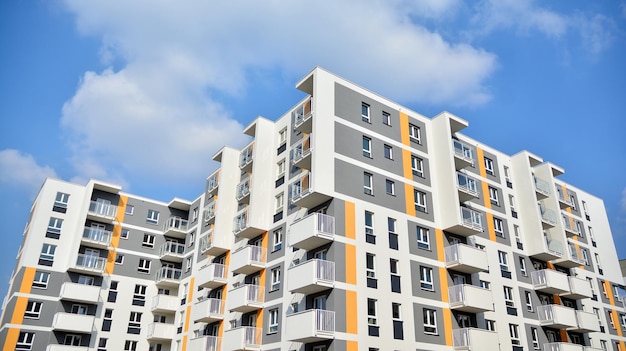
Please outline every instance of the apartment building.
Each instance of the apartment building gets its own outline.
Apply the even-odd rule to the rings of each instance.
[[[224,147],[212,157],[221,166],[207,178],[204,191],[192,202],[176,198],[166,203],[123,192],[120,186],[93,180],[82,186],[48,178],[34,203],[3,308],[0,336],[6,350],[76,351],[81,350],[200,351],[261,350],[292,351],[457,350],[626,351],[626,310],[617,293],[624,284],[603,201],[559,179],[565,170],[525,150],[510,156],[460,133],[469,123],[445,111],[430,119],[317,67],[295,85],[308,96],[275,121],[259,117],[242,131],[252,139],[242,150]]]

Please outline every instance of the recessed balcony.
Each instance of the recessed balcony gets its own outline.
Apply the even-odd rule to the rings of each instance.
[[[561,241],[545,237],[543,249],[535,252],[531,252],[530,255],[531,257],[545,261],[549,261],[563,257],[563,246]]]
[[[248,245],[232,253],[231,257],[230,268],[233,273],[248,275],[259,271],[265,268],[266,255],[266,251],[263,247]]]
[[[211,298],[207,298],[200,301],[195,304],[192,311],[192,318],[194,322],[198,322],[211,323],[218,321],[223,320],[224,316],[224,300],[217,299]]]
[[[161,246],[159,250],[159,259],[174,262],[182,262],[185,251],[185,245],[183,244],[168,241]]]
[[[573,276],[568,276],[570,291],[564,293],[560,296],[572,299],[577,299],[575,300],[589,298],[593,297],[593,292],[589,282],[585,279],[578,278]]]
[[[222,350],[243,351],[256,351],[261,350],[261,347],[263,332],[262,328],[251,327],[247,326],[240,327],[231,329],[224,332],[222,340]]]
[[[287,287],[288,291],[295,293],[299,293],[307,295],[312,294],[335,287],[334,286],[335,278],[335,262],[317,259],[313,259],[301,263],[288,269],[288,273],[289,277]]]
[[[212,199],[203,209],[203,218],[205,222],[209,224],[213,224],[215,221],[216,202]]]
[[[100,275],[103,273],[106,263],[106,258],[101,257],[92,255],[78,254],[77,257],[76,264],[69,270],[81,273],[95,274]]]
[[[570,329],[571,331],[583,333],[594,332],[600,332],[600,327],[597,316],[593,313],[580,310],[575,310],[577,326]]]
[[[263,307],[265,289],[260,286],[248,284],[242,284],[228,292],[227,307],[229,311],[241,312],[244,313],[253,311]]]
[[[289,197],[291,205],[309,208],[316,206],[331,198],[329,196],[315,191],[313,180],[313,174],[307,170],[302,172],[297,176],[296,180],[289,185]]]
[[[247,207],[238,213],[233,222],[233,231],[234,235],[240,238],[245,238],[250,239],[255,237],[263,233],[267,229],[255,227],[251,224],[249,212],[249,208]]]
[[[313,117],[312,104],[312,100],[313,99],[309,98],[296,108],[292,113],[294,127],[297,131],[308,134],[312,132],[312,123]]]
[[[221,338],[214,336],[200,336],[202,337],[195,338],[190,340],[190,350],[205,351],[218,351],[222,350],[221,347]]]
[[[494,346],[499,344],[498,336],[496,332],[477,328],[462,328],[460,329],[454,329],[452,332],[454,350],[475,351],[491,350]]]
[[[565,209],[573,206],[571,199],[567,199],[564,195],[564,194],[558,185],[557,184],[557,189],[559,204],[561,209]]]
[[[61,288],[59,296],[62,300],[85,303],[94,304],[98,303],[100,295],[100,287],[98,286],[88,285],[70,282],[64,282]]]
[[[90,201],[89,207],[88,209],[87,218],[92,220],[109,223],[112,223],[115,219],[117,212],[117,206],[113,205],[109,202],[95,201]]]
[[[291,151],[291,164],[296,167],[311,170],[311,152],[310,137],[306,136],[294,145]]]
[[[531,272],[531,279],[534,289],[541,292],[549,294],[562,294],[570,292],[570,286],[567,274],[551,269],[540,270]]]
[[[474,160],[472,149],[470,146],[464,143],[457,140],[453,140],[454,157],[455,167],[457,171],[464,168],[473,166]]]
[[[206,188],[207,196],[209,197],[213,197],[217,192],[217,191],[219,184],[219,180],[220,170],[217,170],[207,178],[207,184]]]
[[[310,250],[334,241],[335,233],[335,220],[333,216],[320,213],[312,213],[293,223],[290,228],[288,237],[290,242],[290,246],[305,250]]]
[[[535,190],[538,200],[543,199],[549,197],[551,193],[550,186],[548,182],[540,178],[534,176]]]
[[[171,341],[175,337],[176,333],[176,328],[174,324],[162,323],[152,323],[148,324],[147,333],[147,340],[152,342],[153,341]]]
[[[181,269],[169,267],[165,266],[158,270],[156,274],[155,281],[156,285],[160,287],[173,287],[178,286],[182,276],[182,272]]]
[[[326,310],[315,309],[311,309],[286,316],[286,339],[290,341],[297,342],[308,343],[334,339],[335,335],[335,312]]]
[[[557,222],[557,219],[556,214],[553,210],[543,207],[545,206],[540,205],[539,207],[541,218],[542,226],[545,230],[546,229],[556,226]]]
[[[446,264],[446,268],[465,273],[471,274],[488,270],[488,266],[487,253],[483,250],[464,244],[455,244],[444,248],[444,255]]]
[[[87,334],[92,332],[95,316],[91,315],[78,314],[62,312],[58,312],[54,315],[52,325],[52,329],[56,331],[61,331]]]
[[[180,301],[177,296],[169,295],[162,295],[160,294],[153,297],[151,305],[151,311],[154,313],[164,314],[167,313],[175,313],[180,305]]]
[[[184,239],[186,236],[188,229],[188,220],[173,216],[169,218],[164,225],[164,235],[177,238]]]
[[[493,295],[491,290],[467,284],[462,284],[449,287],[448,291],[449,295],[449,301],[451,309],[465,312],[474,313],[489,311],[493,311]]]
[[[227,269],[225,265],[216,263],[213,263],[200,269],[196,275],[196,280],[200,287],[206,288],[213,289],[217,287],[225,285],[227,282]]]
[[[199,238],[199,247],[200,253],[204,255],[217,256],[229,251],[229,247],[225,242],[225,240],[218,240],[214,237],[214,233],[213,229],[212,229]]]
[[[237,186],[236,191],[236,197],[237,201],[248,204],[250,199],[251,179],[250,177],[246,177],[245,179],[240,182]]]
[[[112,232],[102,228],[94,227],[85,227],[83,233],[81,240],[81,245],[102,249],[107,249],[111,241],[112,236]]]
[[[578,267],[586,264],[580,252],[580,248],[575,247],[577,245],[569,241],[568,246],[568,250],[566,254],[561,258],[553,261],[553,263],[557,264],[563,267],[570,268]]]
[[[542,305],[537,307],[537,313],[541,326],[543,326],[560,329],[572,328],[577,327],[576,312],[573,308],[565,307],[566,306],[551,304],[553,305]]]
[[[576,236],[580,235],[579,229],[576,225],[574,219],[567,215],[563,214],[562,217],[563,226],[566,234],[569,237]]]
[[[248,172],[250,171],[252,167],[253,157],[253,150],[254,144],[252,143],[244,149],[240,154],[239,166],[242,172]]]
[[[477,181],[473,178],[463,173],[457,172],[457,186],[459,197],[460,202],[465,202],[479,197],[479,194],[477,185]]]
[[[459,222],[444,229],[444,230],[458,235],[465,236],[465,237],[482,233],[483,229],[482,220],[482,213],[471,209],[466,207],[460,207],[460,213]]]

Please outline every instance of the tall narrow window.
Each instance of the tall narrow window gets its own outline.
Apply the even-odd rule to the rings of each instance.
[[[501,271],[509,271],[507,255],[506,253],[502,251],[498,251],[498,257]]]
[[[384,125],[391,126],[391,118],[389,113],[383,111],[382,114],[382,121]]]
[[[273,309],[269,311],[268,330],[270,334],[277,333],[278,331],[279,324],[278,317],[279,317],[278,313],[278,309]]]
[[[539,338],[538,333],[538,329],[536,328],[531,328],[531,332],[532,344],[533,349],[540,349]]]
[[[136,284],[135,287],[132,303],[132,305],[143,306],[145,305],[146,295],[146,290],[147,286],[143,285]]]
[[[520,257],[519,260],[519,266],[520,272],[522,276],[526,276],[528,275],[525,261],[526,262],[524,257]]]
[[[531,312],[533,311],[532,294],[528,291],[524,291],[526,307],[527,311]]]
[[[513,345],[520,345],[519,330],[519,329],[518,325],[514,324],[509,324],[509,329],[510,333],[511,341]]]
[[[488,187],[489,192],[490,204],[498,206],[499,204],[499,198],[498,191],[497,189],[492,187]]]
[[[130,312],[129,322],[128,324],[127,333],[132,334],[140,334],[142,313],[140,312]]]
[[[493,176],[494,174],[494,169],[493,160],[489,158],[485,157],[484,160],[485,169],[486,173]]]
[[[364,213],[365,231],[366,242],[371,243],[375,243],[374,227],[373,223],[374,219],[374,213],[373,213],[369,211],[365,211]]]
[[[365,172],[364,173],[364,185],[363,183],[364,189],[364,193],[368,195],[373,195],[373,175],[369,173]]]
[[[362,142],[362,148],[363,156],[370,158],[372,157],[371,146],[371,138],[364,136],[363,135]]]
[[[423,312],[424,332],[425,334],[436,335],[438,334],[437,327],[437,315],[436,310],[423,308]]]
[[[366,253],[366,276],[369,278],[376,278],[375,263],[375,255],[370,253]]]
[[[280,228],[273,231],[273,251],[277,251],[281,249],[282,248],[283,238],[283,230],[284,229]]]
[[[280,288],[281,278],[281,272],[280,268],[276,268],[271,270],[271,291],[274,291],[279,289]]]
[[[392,146],[385,144],[384,147],[384,157],[388,159],[393,159],[393,150]]]
[[[411,141],[414,142],[421,144],[421,131],[419,127],[412,124],[409,124],[409,136]]]
[[[503,222],[501,219],[494,217],[493,216],[494,230],[496,237],[505,238],[503,226],[504,228]]]
[[[416,189],[414,189],[414,200],[415,210],[419,212],[427,213],[427,200],[426,193],[420,191]]]
[[[515,305],[513,295],[513,290],[511,287],[505,286],[503,287],[504,297],[504,298],[506,306],[510,307],[514,307]]]
[[[388,179],[386,181],[386,193],[389,195],[395,195],[395,182],[392,181]]]
[[[431,248],[430,247],[429,230],[425,228],[417,226],[417,242],[418,248],[425,249],[427,250]]]
[[[376,306],[377,300],[369,298],[368,297],[367,301],[368,325],[373,326],[374,326],[378,325],[377,320],[377,315]]]
[[[420,267],[420,285],[422,289],[432,291],[434,290],[433,277],[433,269],[429,267],[421,266]]]
[[[362,105],[361,113],[362,121],[370,123],[370,105],[366,103],[363,102]]]
[[[415,155],[411,155],[411,166],[413,175],[421,177],[424,177],[423,164],[423,160]]]

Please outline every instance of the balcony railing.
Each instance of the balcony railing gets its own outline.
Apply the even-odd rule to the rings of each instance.
[[[197,275],[197,279],[199,286],[212,289],[216,287],[221,286],[226,284],[227,273],[227,268],[224,264],[213,263],[209,265],[204,267],[203,267],[198,271]]]
[[[157,322],[148,324],[148,327],[146,337],[149,341],[164,340],[172,340],[176,334],[176,330],[174,324],[164,323],[155,323]]]
[[[334,338],[335,330],[335,312],[333,311],[317,309],[312,309],[287,315],[287,327],[286,336],[287,340],[306,343],[319,341]]]
[[[249,227],[248,226],[248,209],[246,208],[235,217],[233,223],[233,231],[235,235]]]
[[[571,200],[565,197],[563,192],[560,190],[558,185],[557,184],[557,189],[558,197],[559,201],[567,207],[571,207],[573,204]]]
[[[566,328],[577,327],[576,312],[573,308],[566,307],[561,305],[553,305],[542,305],[537,307],[537,313],[539,321],[542,326],[548,326],[561,329]]]
[[[218,188],[219,184],[219,177],[220,171],[218,170],[215,172],[207,178],[207,194],[212,195],[214,191]]]
[[[294,128],[298,129],[298,130],[308,124],[308,128],[303,132],[310,132],[310,123],[309,123],[313,114],[312,109],[312,100],[313,99],[309,98],[295,109],[292,113],[294,121]]]
[[[492,292],[488,289],[466,284],[460,284],[458,285],[450,286],[448,290],[449,294],[449,302],[452,309],[460,310],[466,312],[475,313],[493,310],[493,297]]]
[[[463,173],[457,172],[457,186],[460,191],[472,197],[478,197],[479,193],[478,192],[477,184],[476,180],[470,177]],[[462,201],[466,201],[470,198],[461,198]]]
[[[457,168],[465,168],[463,166],[471,166],[474,164],[474,160],[472,150],[468,145],[464,143],[457,140],[453,140],[453,144],[455,160],[460,160],[467,165],[459,164],[457,161]]]
[[[477,211],[465,207],[461,207],[461,214],[463,227],[464,226],[468,227],[477,231],[482,231],[483,229],[481,213]]]
[[[117,211],[117,206],[113,205],[110,203],[106,202],[94,201],[90,201],[89,209],[88,210],[89,214],[110,219],[114,219],[116,215]]]
[[[288,290],[297,293],[310,294],[328,289],[334,287],[335,277],[335,262],[318,259],[312,259],[301,263],[288,269],[289,278],[288,283]]]
[[[291,164],[298,167],[308,169],[310,170],[310,162],[306,162],[305,166],[303,161],[311,154],[310,141],[310,137],[306,136],[301,140],[293,146],[291,153]]]
[[[224,331],[222,350],[260,350],[262,335],[262,328],[259,328],[247,326],[239,327]]]
[[[53,318],[52,325],[52,329],[60,331],[83,333],[87,334],[92,332],[93,326],[95,320],[95,316],[91,315],[78,314],[72,313],[61,312],[57,312]]]
[[[215,218],[215,209],[216,205],[215,201],[211,201],[204,207],[203,212],[203,217],[205,221],[211,223]]]
[[[245,179],[240,182],[237,186],[236,191],[236,197],[237,201],[241,201],[247,199],[250,194],[250,187],[251,179],[247,176]]]
[[[551,294],[559,294],[569,292],[569,285],[568,276],[564,273],[555,270],[549,269],[540,270],[531,272],[531,279],[534,289],[540,291]]]
[[[240,155],[239,165],[241,169],[243,169],[247,166],[252,163],[253,157],[253,148],[254,144],[251,144],[243,150]]]
[[[603,351],[602,349],[589,346],[585,346],[577,344],[560,342],[554,343],[547,343],[543,344],[543,348],[542,351]]]
[[[191,350],[206,351],[217,351],[221,350],[220,346],[221,342],[221,338],[214,336],[200,336],[202,337],[195,338],[190,340]]]
[[[60,299],[70,301],[88,303],[95,304],[98,302],[100,295],[100,287],[93,285],[87,285],[78,283],[68,282],[64,282],[61,288],[59,295]]]
[[[159,253],[159,258],[164,259],[177,260],[175,261],[181,260],[185,252],[185,245],[183,244],[168,241],[163,244],[160,248]]]
[[[289,188],[291,201],[293,205],[299,200],[307,195],[312,192],[311,183],[311,175],[309,171],[307,171],[302,174],[298,180],[291,184]]]
[[[106,264],[106,258],[90,255],[78,254],[75,267],[78,269],[91,271],[96,272],[103,272]]]
[[[227,306],[229,311],[244,312],[249,312],[262,307],[264,299],[265,289],[260,286],[249,284],[243,284],[233,289],[228,292],[229,296],[227,300]]]
[[[580,234],[578,228],[575,224],[574,220],[570,217],[566,215],[562,215],[562,221],[567,234],[578,235]]]
[[[163,283],[172,282],[170,283],[178,284],[182,276],[182,271],[181,269],[169,267],[165,266],[158,270],[156,274],[156,278],[155,279],[157,283]]]
[[[160,295],[155,295],[152,299],[151,307],[151,311],[157,313],[174,313],[177,309],[180,304],[177,296],[169,295],[164,295],[158,294]]]
[[[166,233],[170,231],[174,231],[185,232],[188,230],[188,220],[183,219],[180,217],[174,217],[176,216],[168,218],[168,219],[164,225],[164,230]]]
[[[231,256],[230,269],[235,273],[250,274],[259,271],[265,267],[266,255],[266,251],[263,247],[250,245],[247,245],[234,252]]]
[[[192,316],[194,321],[197,322],[211,323],[223,319],[223,305],[224,301],[219,299],[211,298],[208,298],[201,300],[194,305]]]
[[[492,350],[494,346],[499,344],[497,332],[475,328],[463,328],[461,329],[454,329],[452,332],[453,344],[455,350],[475,350],[479,351],[486,350]]]
[[[536,192],[537,192],[547,197],[551,194],[550,186],[548,182],[540,178],[536,177],[534,177],[535,186]]]
[[[556,215],[554,211],[545,207],[540,205],[539,207],[540,211],[541,217],[542,222],[551,226],[555,226],[557,222]]]
[[[82,240],[95,244],[99,246],[107,246],[110,244],[112,236],[112,232],[101,228],[93,227],[85,227],[83,233]]]
[[[464,244],[456,244],[444,248],[444,255],[447,268],[470,274],[488,270],[488,263],[486,251]]]
[[[320,213],[312,213],[293,223],[289,231],[289,242],[291,246],[306,250],[318,247],[334,240],[335,232],[335,220],[333,216]]]

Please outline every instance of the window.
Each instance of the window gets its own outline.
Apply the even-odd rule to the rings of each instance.
[[[384,147],[384,157],[388,159],[393,159],[393,150],[392,146],[385,144]]]
[[[190,221],[195,222],[198,218],[199,214],[199,210],[197,207],[193,209],[192,214],[192,220]]]
[[[83,275],[79,275],[78,280],[78,284],[86,285],[90,285],[90,286],[94,284],[94,277],[90,276]]]
[[[115,264],[119,264],[119,265],[123,264],[124,260],[124,255],[122,254],[117,253],[116,256],[115,260]]]
[[[398,235],[396,232],[396,219],[389,217],[388,218],[388,234],[389,248],[393,249],[398,250]]]
[[[269,315],[268,328],[269,334],[277,333],[279,324],[278,319],[278,309],[273,309],[269,311]]]
[[[368,195],[373,195],[373,175],[369,173],[365,172],[364,173],[364,193]]]
[[[286,143],[287,139],[287,128],[283,128],[283,129],[279,131],[279,145]]]
[[[479,286],[485,289],[490,289],[490,282],[484,280],[480,280],[479,282]]]
[[[377,300],[369,298],[367,299],[368,313],[368,325],[375,326],[377,325],[377,319],[376,306]]]
[[[135,286],[133,298],[132,305],[140,306],[144,306],[145,305],[146,293],[146,286],[136,284]]]
[[[423,166],[423,161],[422,159],[417,157],[418,156],[411,155],[411,163],[412,171],[413,175],[421,177],[424,177]]]
[[[363,156],[370,158],[372,158],[371,149],[371,138],[364,136],[363,135],[362,142],[362,146]]]
[[[134,211],[134,206],[132,205],[127,205],[125,208],[125,214],[128,215],[133,215]]]
[[[600,341],[600,342],[602,350],[606,351],[608,350],[607,341],[603,340]]]
[[[123,228],[121,231],[120,238],[123,239],[128,239],[129,235],[129,229],[127,229]]]
[[[499,206],[499,200],[498,191],[497,189],[492,187],[488,187],[489,192],[489,196],[491,204],[494,205]]]
[[[57,192],[55,200],[53,207],[53,211],[62,213],[66,213],[66,211],[70,195],[65,193]]]
[[[150,260],[139,258],[138,272],[143,273],[149,274],[150,272],[150,268],[151,262]]]
[[[420,285],[422,289],[432,291],[434,290],[433,277],[433,269],[429,267],[421,266],[420,267]]]
[[[503,227],[503,222],[501,219],[493,217],[494,229],[495,235],[498,237],[503,238],[505,237]]]
[[[416,211],[420,212],[427,213],[427,200],[426,193],[420,191],[416,189],[414,189],[414,202]]]
[[[137,349],[137,343],[139,342],[132,340],[126,340],[125,342],[124,351],[136,351]]]
[[[533,310],[532,295],[529,291],[525,291],[524,293],[525,297],[525,300],[527,311],[532,312]]]
[[[102,327],[102,331],[109,331],[111,330],[112,318],[113,309],[106,309],[104,315]]]
[[[511,287],[505,286],[503,287],[504,297],[504,298],[506,306],[510,307],[514,307],[515,305],[513,297],[513,290]]]
[[[375,243],[375,237],[374,233],[373,224],[374,213],[373,213],[369,211],[365,211],[364,213],[365,233],[366,237],[366,241],[370,243]]]
[[[52,217],[51,217],[49,221],[48,228],[47,227],[46,237],[57,239],[59,238],[63,221],[63,219]]]
[[[142,313],[140,312],[130,312],[130,314],[128,326],[127,333],[132,334],[140,334],[141,326],[141,321]]]
[[[366,253],[366,274],[367,278],[376,278],[375,265],[375,255],[370,253]]]
[[[150,210],[149,208],[148,212],[147,217],[146,219],[147,223],[154,224],[158,224],[159,216],[159,212],[154,210]]]
[[[154,248],[155,240],[155,235],[144,233],[144,235],[142,245],[144,247]]]
[[[32,350],[35,334],[34,332],[20,332],[18,336],[17,343],[15,349],[17,351],[23,351]]]
[[[423,312],[424,332],[425,334],[436,335],[438,334],[437,329],[437,317],[436,310],[423,308]]]
[[[419,127],[412,124],[409,124],[409,134],[410,140],[417,143],[421,143],[421,131]]]
[[[538,329],[536,328],[531,328],[531,332],[532,344],[533,349],[540,349],[539,338],[538,333]]]
[[[32,285],[33,288],[46,289],[47,289],[50,274],[47,272],[36,271]]]
[[[100,337],[98,343],[98,347],[97,351],[106,351],[107,349],[107,343],[108,339],[106,338],[104,338]]]
[[[388,179],[386,181],[386,192],[388,195],[392,195],[395,196],[395,183],[392,181]]]
[[[382,114],[382,121],[384,125],[391,126],[391,118],[389,113],[383,111]]]
[[[79,335],[70,334],[66,334],[64,338],[63,345],[79,346],[81,345],[82,337]]]
[[[56,248],[56,245],[47,244],[43,244],[38,263],[40,265],[48,266],[52,266],[53,264],[54,257]]]
[[[595,259],[599,274],[603,274],[602,267],[600,260],[599,254],[595,253]],[[604,291],[605,293],[605,297],[606,295],[606,291]]]
[[[626,314],[620,314],[620,318],[622,327],[625,331],[626,329]]]
[[[417,226],[417,242],[418,248],[429,250],[430,248],[429,230],[425,228]]]
[[[275,200],[275,212],[279,212],[283,210],[284,200],[284,193],[279,193],[281,194],[276,195]]]
[[[509,324],[509,329],[510,333],[511,341],[513,345],[520,345],[519,332],[519,330],[518,325],[514,324]]]
[[[74,314],[85,315],[87,314],[88,309],[87,305],[77,304],[73,304],[71,307],[70,313]]]
[[[574,195],[570,195],[570,201],[572,205],[572,209],[573,211],[577,211],[576,200],[576,199]]]
[[[361,115],[362,117],[362,121],[370,123],[370,105],[363,102],[362,105]]]
[[[273,231],[273,251],[277,251],[281,249],[282,248],[283,238],[283,230],[284,229],[280,228]]]
[[[527,270],[526,267],[525,258],[520,256],[519,261],[520,272],[522,276],[528,276]]]
[[[24,313],[24,318],[31,319],[39,319],[43,304],[42,302],[34,301],[28,301],[27,304],[26,309]]]
[[[613,311],[608,310],[609,322],[612,329],[617,329],[613,314]]]
[[[401,304],[397,303],[392,303],[392,318],[395,320],[401,320]]]
[[[496,322],[493,320],[486,319],[485,321],[486,323],[486,329],[490,331],[496,331]]]
[[[506,253],[502,251],[498,251],[498,257],[501,271],[509,271],[507,256],[507,253]]]
[[[280,288],[281,278],[281,272],[280,268],[276,268],[271,270],[271,291],[277,290]]]
[[[492,160],[489,158],[485,157],[484,160],[485,169],[486,173],[493,176],[494,175],[494,171],[493,160]]]

